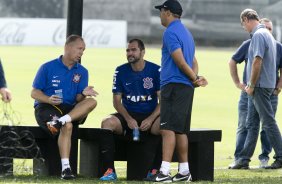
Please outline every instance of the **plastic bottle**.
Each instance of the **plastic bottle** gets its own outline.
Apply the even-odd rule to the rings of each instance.
[[[140,133],[138,128],[134,128],[133,131],[133,141],[139,141],[140,139]]]

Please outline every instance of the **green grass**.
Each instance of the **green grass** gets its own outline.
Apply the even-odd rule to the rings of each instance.
[[[232,171],[224,169],[233,161],[233,154],[235,146],[235,135],[237,124],[237,105],[240,92],[234,85],[231,79],[229,72],[228,62],[235,49],[211,49],[201,48],[197,50],[196,55],[199,61],[200,75],[204,75],[209,80],[209,85],[205,88],[200,88],[196,89],[192,116],[192,128],[203,128],[218,129],[222,130],[222,141],[215,144],[215,181],[219,183],[254,183],[258,182],[267,183],[268,180],[273,182],[278,180],[282,181],[278,176],[281,175],[281,170],[275,171],[268,171],[256,169],[249,171]],[[13,109],[21,114],[21,125],[36,125],[33,112],[33,101],[30,96],[32,82],[38,68],[43,63],[57,57],[63,52],[63,48],[59,47],[6,47],[0,46],[0,54],[4,67],[9,87],[13,94],[13,98],[12,105]],[[98,106],[88,117],[84,127],[100,127],[100,123],[104,117],[113,112],[111,86],[112,88],[112,76],[115,68],[126,61],[124,49],[108,49],[88,48],[85,52],[82,61],[83,65],[88,68],[90,76],[90,85],[94,85],[99,94],[97,98]],[[160,64],[161,54],[160,48],[147,48],[145,58]],[[260,151],[260,143],[257,147],[250,166],[258,166],[257,158]],[[82,183],[90,183],[98,180],[88,179],[79,179],[78,181]],[[30,177],[20,177],[18,180],[23,182],[30,183]],[[280,105],[279,104],[277,115],[277,120],[281,120]],[[44,179],[41,182],[53,182],[53,178]],[[4,180],[11,183],[15,178]],[[120,171],[120,175],[124,176],[124,171]],[[0,107],[0,116],[3,115]],[[242,71],[243,66],[240,66],[240,71]],[[54,181],[58,182],[60,181],[54,178]]]

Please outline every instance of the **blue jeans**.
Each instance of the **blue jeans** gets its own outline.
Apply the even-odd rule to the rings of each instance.
[[[269,155],[272,149],[272,147],[266,134],[265,130],[262,129],[261,133],[260,131],[261,145],[262,152],[259,156],[259,160],[267,159],[268,161],[269,157],[268,155]],[[271,95],[270,99],[271,101],[272,108],[274,113],[274,117],[275,115],[277,110],[278,102],[278,96],[276,95]]]
[[[274,157],[278,160],[282,161],[282,141],[280,131],[276,123],[274,116],[274,112],[271,103],[270,96],[272,95],[273,89],[261,88],[254,88],[254,95],[249,97],[248,102],[248,109],[247,122],[246,124],[248,133],[246,139],[243,149],[239,155],[239,161],[242,163],[248,163],[254,152],[258,137],[259,129],[260,125],[259,122],[262,121],[262,128],[265,132],[268,138],[271,145],[274,149],[276,156]],[[258,120],[260,116],[260,121]]]
[[[238,105],[238,116],[239,114],[238,121],[238,126],[236,134],[236,147],[234,155],[235,159],[235,161],[239,159],[239,155],[242,150],[244,147],[245,142],[247,134],[246,123],[248,108],[248,96],[246,92],[242,91],[240,97]]]

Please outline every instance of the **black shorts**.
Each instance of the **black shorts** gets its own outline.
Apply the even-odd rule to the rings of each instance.
[[[132,137],[132,129],[129,128],[127,124],[127,122],[123,116],[119,113],[113,113],[115,114],[111,114],[115,116],[120,120],[122,127],[123,130],[122,131],[124,136],[127,136]],[[151,113],[145,114],[139,113],[129,112],[129,114],[132,118],[136,120],[138,124],[138,126],[140,126],[143,120],[147,118],[147,117],[151,115]],[[150,129],[149,129],[146,131],[141,133],[141,136],[145,134],[145,135],[149,133],[150,131]]]
[[[160,129],[168,130],[172,130],[176,133],[183,134],[189,133],[190,129],[192,108],[194,92],[194,88],[191,87],[180,83],[172,83],[165,85],[161,90],[161,106]]]
[[[75,106],[65,104],[54,106],[56,105],[52,105],[44,103],[39,103],[35,108],[35,117],[38,124],[41,128],[45,131],[52,136],[53,136],[47,127],[46,123],[50,121],[55,120],[70,112],[74,107]]]

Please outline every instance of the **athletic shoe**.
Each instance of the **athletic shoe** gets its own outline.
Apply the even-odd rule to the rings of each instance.
[[[242,164],[244,163],[234,163],[236,164],[231,167],[228,168],[231,169],[249,169],[249,164],[247,163]]]
[[[153,169],[153,170],[148,172],[146,178],[142,179],[145,181],[151,181],[155,174],[156,175],[158,171],[157,169]]]
[[[47,125],[47,127],[49,130],[53,135],[57,135],[58,134],[61,127],[62,127],[62,123],[60,121],[56,120],[52,121],[50,121],[46,123]]]
[[[183,181],[187,181],[188,182],[192,181],[192,177],[190,173],[186,174],[188,175],[183,175],[179,173],[177,173],[172,179],[173,182]]]
[[[71,169],[70,168],[66,168],[66,169],[62,171],[61,175],[61,179],[70,180],[75,178],[75,177],[72,173]]]
[[[260,160],[260,163],[259,168],[264,168],[268,167],[268,163],[269,159],[264,159]]]
[[[113,172],[113,169],[109,168],[108,168],[104,175],[104,176],[101,177],[100,180],[105,181],[113,181],[117,180],[117,176],[115,172]]]
[[[169,175],[165,175],[161,172],[159,172],[153,176],[150,181],[155,182],[161,182],[168,183],[172,182],[172,179],[170,175],[168,174]]]
[[[265,167],[265,169],[278,169],[282,168],[282,161],[276,160],[275,159],[274,163],[273,163],[269,166]]]
[[[229,163],[228,169],[230,169],[236,165],[238,161],[236,161],[232,162],[230,165]]]

